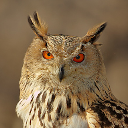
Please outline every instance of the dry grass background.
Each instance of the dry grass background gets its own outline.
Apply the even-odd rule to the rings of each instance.
[[[46,21],[49,26],[49,33],[57,34],[60,33],[72,35],[83,36],[85,35],[88,29],[104,21],[108,21],[108,25],[102,35],[98,41],[104,43],[101,49],[104,57],[104,61],[106,66],[108,79],[114,94],[117,98],[128,104],[128,0],[109,0],[105,1],[101,0],[43,0],[28,0],[24,1],[18,0],[0,0],[0,83],[1,81],[0,88],[0,128],[22,128],[22,124],[21,120],[17,118],[15,111],[15,107],[19,97],[19,87],[18,83],[20,76],[21,68],[23,63],[23,59],[25,52],[27,48],[30,44],[34,35],[31,29],[28,24],[27,19],[27,15],[30,14],[32,15],[35,10],[39,12],[39,14],[44,21]]]

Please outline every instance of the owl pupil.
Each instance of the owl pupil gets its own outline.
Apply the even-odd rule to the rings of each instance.
[[[49,53],[46,55],[50,56],[52,54]]]
[[[77,54],[76,59],[80,59],[80,56],[78,55]]]

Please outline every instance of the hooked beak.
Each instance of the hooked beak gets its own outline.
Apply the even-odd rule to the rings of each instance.
[[[61,82],[64,76],[64,66],[62,66],[59,71],[59,78],[60,82]]]

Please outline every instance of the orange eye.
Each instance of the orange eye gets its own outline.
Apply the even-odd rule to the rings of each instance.
[[[84,54],[81,53],[79,54],[75,57],[74,56],[73,61],[80,63],[81,62],[84,60]]]
[[[43,51],[43,57],[46,59],[52,59],[53,57],[53,55],[49,52],[47,51]]]

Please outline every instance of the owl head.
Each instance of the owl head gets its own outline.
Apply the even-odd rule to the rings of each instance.
[[[41,23],[41,21],[39,17],[37,12],[35,12],[34,15],[34,19],[30,16],[28,17],[28,21],[32,29],[36,35],[36,36],[33,40],[26,53],[24,60],[24,64],[22,70],[22,75],[21,80],[26,79],[25,81],[32,83],[36,83],[32,85],[35,87],[39,86],[39,88],[49,87],[52,88],[61,88],[61,90],[68,88],[75,88],[77,87],[79,91],[85,89],[90,88],[87,86],[89,80],[98,81],[100,81],[101,77],[101,76],[105,76],[105,70],[104,65],[102,60],[102,56],[98,48],[100,44],[99,44],[95,42],[98,38],[106,26],[107,22],[104,22],[100,24],[88,31],[86,35],[82,37],[72,36],[60,34],[56,35],[52,35],[47,33],[47,26],[45,23]],[[20,82],[22,87],[21,86],[22,90],[24,88],[26,83],[24,83]]]

